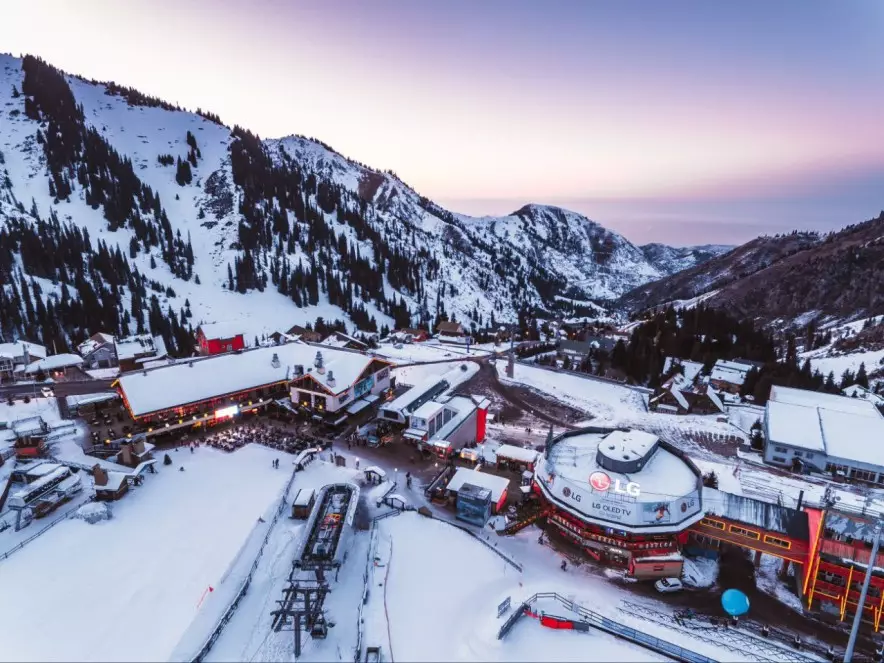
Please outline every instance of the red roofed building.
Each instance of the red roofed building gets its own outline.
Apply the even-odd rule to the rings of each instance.
[[[197,339],[199,353],[203,355],[213,355],[245,349],[244,335],[232,323],[211,323],[198,326]]]

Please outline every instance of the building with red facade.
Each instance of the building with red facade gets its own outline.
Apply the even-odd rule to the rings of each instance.
[[[199,358],[123,375],[116,384],[125,405],[133,420],[153,433],[158,429],[208,424],[255,410],[277,400],[322,414],[331,413],[374,398],[390,386],[390,362],[360,353],[329,348],[318,351],[316,347],[298,343],[284,345],[251,349],[241,352]]]
[[[702,476],[699,469],[678,449],[647,432],[592,427],[566,433],[549,442],[535,469],[535,490],[548,507],[548,522],[565,536],[581,546],[590,557],[607,564],[628,568],[636,577],[652,577],[655,572],[660,575],[673,575],[673,562],[681,569],[679,534],[704,517]]]
[[[884,612],[884,550],[873,563],[870,559],[876,519],[873,514],[849,511],[831,499],[821,508],[805,504],[801,496],[793,508],[703,486],[699,470],[683,453],[649,433],[598,428],[588,428],[566,433],[550,441],[538,459],[533,488],[543,501],[548,523],[598,561],[628,569],[629,574],[640,579],[680,574],[682,553],[715,557],[729,545],[750,552],[757,567],[764,554],[781,560],[781,577],[792,577],[794,590],[809,610],[826,613],[841,621],[852,620],[857,610],[861,586],[871,564],[870,588],[862,609],[864,627],[878,632]]]
[[[221,322],[199,325],[197,332],[197,340],[198,350],[201,355],[214,355],[241,350],[245,348],[244,336],[240,328],[235,323]]]

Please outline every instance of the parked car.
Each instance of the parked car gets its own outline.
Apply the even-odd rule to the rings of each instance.
[[[44,398],[52,398],[54,397],[54,393],[52,389],[48,387],[42,387],[41,389],[41,393]]]
[[[676,578],[664,578],[657,581],[655,585],[656,590],[661,593],[672,593],[681,591],[683,589],[683,585],[680,579]]]

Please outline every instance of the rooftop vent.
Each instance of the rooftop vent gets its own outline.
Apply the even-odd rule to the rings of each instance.
[[[279,368],[281,364],[277,353],[274,353],[272,356],[271,364],[273,368]]]
[[[314,366],[318,369],[321,369],[323,366],[323,359],[321,351],[317,351],[314,362]]]
[[[335,385],[335,381],[333,373],[333,371],[329,370],[328,373],[327,378],[327,382],[330,386],[334,386]]]

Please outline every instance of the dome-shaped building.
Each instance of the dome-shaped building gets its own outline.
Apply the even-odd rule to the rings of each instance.
[[[650,433],[632,430],[590,427],[561,434],[549,443],[535,470],[535,490],[549,505],[548,522],[597,560],[629,568],[634,575],[653,575],[652,567],[660,575],[678,575],[681,570],[678,535],[702,518],[702,474],[695,464],[678,449]]]

